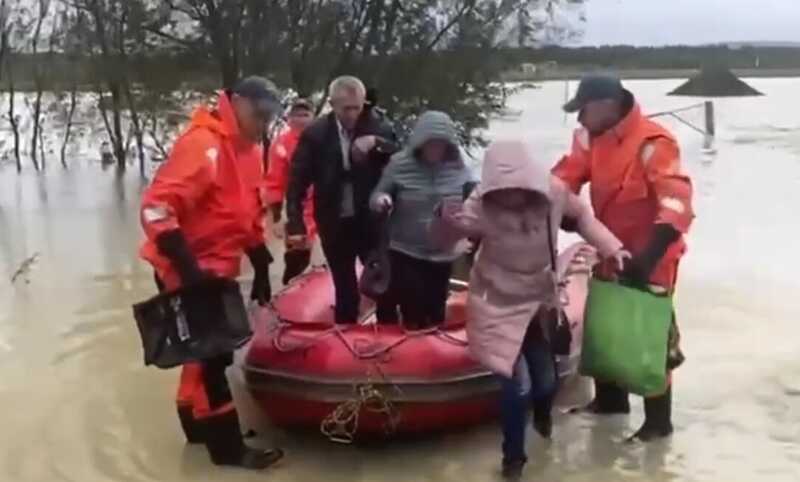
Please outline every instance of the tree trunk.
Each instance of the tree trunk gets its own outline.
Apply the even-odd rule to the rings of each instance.
[[[34,67],[34,83],[36,90],[36,95],[33,108],[33,130],[31,138],[31,150],[30,155],[36,169],[39,170],[39,163],[37,159],[39,154],[38,149],[38,144],[41,137],[40,133],[41,119],[41,105],[43,94],[43,76],[40,65],[37,62]],[[38,16],[32,39],[32,53],[34,58],[36,58],[43,25],[48,14],[49,6],[49,0],[40,0],[37,2],[38,10]],[[44,167],[45,160],[41,159],[41,166]]]
[[[239,67],[237,63],[237,59],[233,52],[234,47],[238,48],[238,46],[232,46],[225,28],[224,22],[221,12],[213,0],[206,0],[205,2],[208,13],[205,23],[218,61],[220,70],[222,83],[225,88],[229,88],[234,86],[239,76]]]
[[[36,95],[33,108],[33,131],[31,137],[31,158],[35,166],[37,166],[37,170],[39,170],[38,147],[38,143],[40,138],[41,110],[41,104],[43,93],[40,83],[37,80],[36,85]],[[42,160],[41,164],[44,168],[44,161]]]
[[[143,138],[144,136],[140,116],[135,104],[135,101],[130,84],[126,78],[125,83],[124,91],[131,117],[131,122],[134,135],[136,141],[138,154],[140,175],[143,177],[145,176],[145,155]]]
[[[66,160],[66,153],[70,140],[73,123],[74,115],[77,105],[77,81],[73,86],[70,95],[70,101],[69,110],[67,114],[64,136],[61,148],[60,157],[61,155],[61,163],[63,168],[67,170],[68,166]]]
[[[17,172],[21,172],[22,168],[20,142],[19,123],[16,117],[15,106],[16,91],[11,68],[8,71],[9,82],[8,86],[9,104],[9,109],[8,113],[14,140],[14,154],[17,168]]]
[[[111,92],[113,130],[112,143],[117,163],[118,170],[123,171],[126,169],[126,160],[127,156],[125,142],[125,137],[123,133],[122,118],[122,102],[120,88],[118,84],[114,83],[108,87]]]
[[[46,165],[47,161],[46,157],[44,137],[43,129],[40,127],[38,136],[39,136],[40,161],[42,170],[46,170]]]

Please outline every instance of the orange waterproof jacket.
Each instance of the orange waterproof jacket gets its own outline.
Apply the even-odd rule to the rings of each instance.
[[[644,116],[636,103],[630,113],[615,127],[598,137],[591,137],[585,129],[578,129],[574,135],[572,152],[561,160],[554,169],[554,173],[569,185],[577,194],[585,183],[590,183],[591,199],[596,215],[623,243],[634,256],[643,251],[650,241],[654,224],[669,224],[682,234],[687,233],[693,220],[692,196],[693,192],[690,178],[682,171],[679,148],[675,139],[665,128]],[[674,288],[679,260],[687,249],[682,236],[679,241],[672,244],[652,274],[651,283],[670,290]],[[603,266],[600,275],[611,275],[611,266]]]
[[[161,255],[154,240],[163,232],[180,228],[184,234],[192,252],[196,257],[201,269],[226,278],[235,278],[239,274],[242,255],[247,248],[254,247],[265,242],[263,221],[264,217],[262,149],[260,143],[250,141],[240,136],[234,112],[227,95],[221,91],[217,108],[213,111],[203,108],[196,109],[188,128],[176,142],[168,159],[159,169],[152,183],[144,192],[141,205],[141,220],[146,238],[139,254],[152,264],[169,291],[180,287],[180,279],[168,259]]]
[[[288,186],[290,164],[300,138],[302,131],[296,129],[286,128],[275,140],[270,147],[268,155],[268,171],[265,179],[266,191],[266,201],[268,205],[283,204]],[[304,219],[309,239],[316,234],[316,224],[314,219],[313,186],[309,191],[304,204]]]

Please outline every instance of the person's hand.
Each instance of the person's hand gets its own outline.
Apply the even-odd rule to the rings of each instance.
[[[613,260],[616,268],[617,272],[623,272],[626,268],[628,261],[632,259],[631,253],[624,249],[620,249],[609,258]]]
[[[353,149],[359,153],[363,155],[367,154],[373,149],[374,149],[377,143],[377,138],[373,135],[369,135],[367,136],[363,136],[358,138],[353,141]]]
[[[307,236],[303,235],[290,235],[286,237],[286,249],[290,251],[307,249]]]
[[[458,255],[473,255],[477,248],[477,242],[470,238],[466,238],[461,240],[456,244],[455,251]]]
[[[281,220],[273,221],[272,226],[272,233],[276,239],[284,239],[285,235],[285,223]]]
[[[379,213],[384,214],[391,212],[393,208],[393,201],[390,195],[386,194],[380,194],[375,201],[375,205],[376,209]]]
[[[471,255],[475,254],[477,250],[479,243],[477,239],[469,238],[467,238],[467,249],[466,254]]]
[[[444,219],[450,221],[458,221],[462,218],[464,202],[460,200],[446,199],[440,204],[440,216]]]
[[[648,286],[652,274],[654,269],[654,265],[648,261],[647,257],[638,256],[634,257],[630,257],[624,260],[624,268],[619,272],[618,277],[623,284],[627,284],[631,286],[643,288]]]

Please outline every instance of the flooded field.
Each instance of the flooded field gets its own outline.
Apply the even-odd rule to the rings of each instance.
[[[172,404],[178,373],[144,368],[129,305],[154,293],[150,269],[136,258],[140,234],[136,207],[142,183],[135,175],[120,179],[92,164],[77,167],[65,173],[53,168],[45,177],[0,170],[0,480],[9,482],[194,481],[484,481],[498,479],[500,431],[492,426],[415,443],[368,449],[331,445],[316,437],[271,430],[237,386],[246,424],[265,436],[255,443],[280,444],[288,450],[287,460],[276,470],[261,475],[212,467],[203,447],[185,447]],[[800,481],[800,259],[795,250],[800,234],[800,120],[794,108],[800,79],[762,79],[751,82],[767,97],[717,101],[719,139],[715,157],[701,153],[702,136],[672,120],[684,148],[685,165],[695,178],[697,221],[689,239],[691,252],[683,264],[677,304],[689,362],[676,374],[674,416],[677,430],[672,440],[647,446],[626,446],[619,441],[642,421],[639,401],[630,417],[599,419],[559,414],[554,441],[548,444],[531,435],[529,449],[532,460],[525,480],[701,482]],[[558,110],[564,96],[564,83],[551,83],[516,95],[512,103],[515,114],[492,124],[491,137],[521,136],[533,143],[544,160],[555,162],[569,144],[571,124]],[[645,81],[628,83],[650,112],[693,104],[693,99],[664,97],[680,81]],[[701,111],[686,116],[699,124]],[[9,281],[21,265],[22,269],[13,285]]]

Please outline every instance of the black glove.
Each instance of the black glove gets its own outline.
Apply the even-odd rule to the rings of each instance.
[[[375,149],[378,153],[386,155],[391,155],[395,153],[400,150],[400,146],[396,143],[383,137],[377,136],[376,139]]]
[[[282,217],[283,203],[274,203],[269,206],[270,211],[272,216],[273,223],[279,223]]]
[[[622,281],[637,287],[646,287],[649,282],[653,272],[671,244],[680,238],[680,233],[671,224],[658,224],[654,226],[652,237],[646,248],[640,253],[627,261],[623,270],[620,274]]]
[[[270,301],[272,293],[269,272],[269,265],[273,262],[273,258],[265,245],[261,244],[246,251],[248,257],[253,267],[255,273],[250,298],[263,306]]]
[[[471,195],[476,188],[480,184],[474,181],[470,181],[463,184],[462,189],[462,196],[463,200],[467,200]]]
[[[208,277],[200,268],[195,256],[191,251],[187,241],[184,235],[180,229],[176,229],[164,232],[157,237],[155,242],[161,254],[168,258],[179,275],[183,285],[188,286],[196,284]]]

